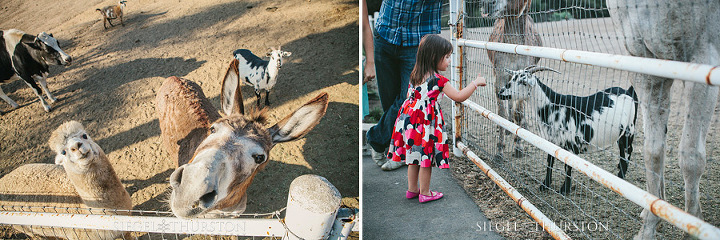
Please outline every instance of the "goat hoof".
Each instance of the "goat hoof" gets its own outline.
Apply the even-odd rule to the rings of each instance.
[[[503,154],[496,154],[493,158],[493,160],[498,161],[500,161],[504,159],[504,158]]]
[[[561,187],[560,192],[561,195],[566,196],[572,192],[572,191],[575,187],[574,186],[570,188],[569,189],[565,187]]]
[[[547,192],[550,188],[544,184],[541,184],[539,188],[539,190],[543,192]]]

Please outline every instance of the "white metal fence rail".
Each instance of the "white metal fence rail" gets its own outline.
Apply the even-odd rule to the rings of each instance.
[[[338,190],[324,178],[314,175],[303,175],[294,180],[289,189],[287,207],[273,213],[261,214],[230,214],[223,218],[204,218],[182,219],[173,216],[171,212],[130,210],[57,208],[45,207],[0,206],[0,226],[11,226],[27,235],[51,237],[58,237],[66,239],[113,239],[119,235],[124,239],[153,239],[157,234],[161,240],[171,236],[176,239],[181,239],[187,236],[245,236],[290,239],[345,239],[353,232],[359,231],[359,213],[357,209],[340,208],[340,195]],[[16,237],[21,236],[3,232],[4,237]],[[283,210],[286,214],[281,218]],[[13,231],[6,227],[6,231]]]

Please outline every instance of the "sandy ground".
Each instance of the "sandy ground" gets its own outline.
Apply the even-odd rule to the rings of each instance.
[[[48,82],[49,88],[58,99],[50,113],[45,113],[31,89],[21,81],[3,85],[4,92],[22,106],[14,110],[5,102],[0,103],[0,177],[25,163],[52,162],[53,154],[46,143],[51,131],[64,122],[72,120],[80,121],[105,151],[131,196],[136,210],[168,210],[163,200],[169,189],[168,178],[174,169],[162,147],[154,100],[157,89],[167,76],[180,76],[197,82],[215,106],[219,107],[220,79],[236,48],[247,48],[261,56],[271,47],[282,46],[283,50],[292,52],[292,56],[286,59],[270,98],[269,123],[274,123],[320,92],[329,92],[330,101],[326,116],[305,138],[295,142],[278,144],[271,152],[269,165],[257,177],[249,190],[248,213],[275,211],[285,206],[289,184],[295,177],[305,174],[317,174],[325,177],[338,188],[346,205],[358,208],[359,187],[357,139],[358,99],[358,37],[358,6],[356,1],[342,0],[247,1],[211,0],[187,1],[153,0],[127,1],[125,26],[116,26],[104,31],[100,14],[94,10],[116,1],[37,1],[7,0],[0,5],[0,29],[17,28],[34,35],[42,31],[54,34],[64,51],[74,58],[72,65],[66,67],[52,66]],[[245,85],[243,92],[246,106],[254,106],[256,101],[251,87]]]
[[[504,140],[507,144],[504,159],[497,161],[487,160],[496,154],[497,132],[488,120],[476,113],[466,112],[463,139],[470,147],[534,204],[574,238],[627,239],[636,233],[640,226],[640,207],[601,186],[576,170],[572,173],[574,193],[564,198],[558,192],[564,178],[563,164],[557,160],[554,166],[553,192],[538,192],[538,187],[545,177],[546,154],[527,143],[521,143],[527,156],[516,158],[511,156],[513,147],[512,141],[509,137]],[[533,220],[497,186],[493,183],[471,162],[464,158],[458,158],[451,164],[455,176],[483,210],[486,215],[498,225],[520,224],[520,231],[515,228],[499,231],[501,235],[511,238],[543,238],[549,235],[528,228]],[[623,36],[614,29],[610,19],[588,19],[535,24],[546,46],[618,54],[627,54],[623,44],[617,40]],[[538,73],[542,81],[560,93],[584,96],[612,86],[630,87],[630,80],[639,76],[626,72],[544,59],[538,64],[560,70],[562,75],[548,72]],[[680,208],[684,207],[683,179],[678,164],[678,145],[685,114],[681,103],[683,82],[677,81],[673,84],[665,163],[666,197],[669,202]],[[720,105],[715,110],[707,140],[707,166],[701,181],[700,189],[704,220],[716,226],[720,225],[720,212],[715,206],[719,205],[720,192],[714,191],[720,184],[720,161],[720,142],[717,137],[720,132],[718,121],[720,117]],[[490,84],[470,99],[496,113],[496,106],[492,81],[493,77],[485,50],[465,49],[465,55],[468,60],[465,70],[467,76],[474,76],[479,72],[488,77]],[[638,110],[637,131],[632,158],[626,180],[645,190],[645,179],[643,157],[643,131],[642,114]],[[610,146],[607,150],[579,155],[613,174],[617,174],[618,154],[617,146]],[[658,229],[663,239],[678,239],[683,232],[663,221]],[[487,40],[491,28],[474,29],[466,29],[465,36],[470,39]],[[452,119],[450,115],[450,100],[445,99],[443,109],[447,119]],[[537,132],[536,120],[527,116],[530,131]],[[449,37],[449,33],[444,31],[444,36]]]

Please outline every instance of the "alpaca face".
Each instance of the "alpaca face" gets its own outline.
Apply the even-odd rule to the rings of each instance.
[[[57,129],[51,138],[55,138],[55,143],[54,150],[56,153],[55,164],[62,165],[69,171],[80,172],[86,171],[94,161],[96,159],[103,153],[101,149],[92,139],[79,122],[72,121],[64,124]]]

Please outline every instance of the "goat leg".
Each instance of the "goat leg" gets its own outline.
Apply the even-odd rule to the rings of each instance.
[[[572,182],[571,175],[572,171],[572,167],[567,164],[565,164],[565,171],[566,173],[565,180],[560,191],[560,192],[562,195],[566,195],[570,193],[571,191]]]
[[[125,25],[123,20],[123,16],[121,14],[120,18],[121,24],[124,28]]]
[[[632,143],[634,136],[628,133],[624,133],[620,138],[618,142],[620,157],[618,167],[619,171],[617,176],[624,179],[627,171],[629,160],[633,150]]]
[[[256,89],[255,91],[256,99],[256,104],[258,109],[260,109],[261,102],[260,104],[261,97],[260,92],[260,91]]]
[[[549,190],[552,180],[552,172],[554,161],[554,157],[548,153],[547,157],[546,176],[544,181],[540,187],[540,191],[545,191]]]
[[[265,102],[265,106],[269,106],[270,105],[269,98],[269,94],[270,90],[265,90],[266,94],[265,97],[266,95]]]

